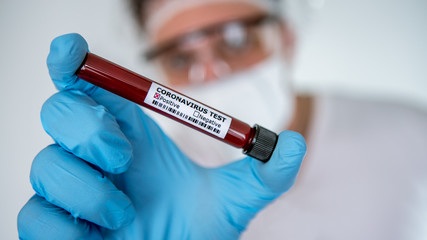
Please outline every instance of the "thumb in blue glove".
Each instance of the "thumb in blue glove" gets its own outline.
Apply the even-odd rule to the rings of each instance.
[[[265,164],[249,157],[215,169],[203,168],[187,158],[150,118],[135,104],[81,80],[74,74],[88,50],[85,40],[79,34],[68,34],[53,40],[48,60],[49,73],[59,92],[46,101],[41,112],[42,123],[47,133],[54,139],[55,143],[41,151],[34,159],[30,179],[36,194],[23,208],[18,217],[18,228],[21,239],[73,239],[77,238],[106,239],[236,239],[256,214],[269,203],[289,189],[294,182],[306,151],[306,147],[303,137],[297,133],[289,131],[280,133],[276,148],[269,162]]]

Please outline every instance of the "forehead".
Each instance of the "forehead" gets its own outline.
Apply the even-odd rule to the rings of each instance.
[[[258,6],[248,2],[242,1],[217,1],[219,2],[211,1],[213,2],[200,3],[193,6],[178,10],[170,16],[169,16],[167,20],[156,25],[151,29],[149,29],[148,34],[151,42],[155,45],[170,41],[187,33],[210,26],[234,20],[248,17],[265,13],[265,10]],[[151,12],[148,16],[148,24],[153,17],[153,21],[158,21],[159,16],[156,16],[156,10],[162,8],[162,4],[160,2],[156,7],[152,8]]]

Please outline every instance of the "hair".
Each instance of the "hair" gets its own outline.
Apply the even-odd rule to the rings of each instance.
[[[146,8],[146,4],[151,0],[128,0],[128,3],[130,10],[132,13],[134,17],[137,22],[141,27],[145,27],[145,22],[146,16],[145,11],[142,10]]]
[[[128,0],[128,3],[130,10],[132,13],[137,23],[143,28],[145,28],[146,15],[146,11],[144,11],[144,10],[149,2],[154,0]],[[282,0],[269,0],[277,4],[281,5]],[[280,9],[280,8],[281,7],[277,8]]]

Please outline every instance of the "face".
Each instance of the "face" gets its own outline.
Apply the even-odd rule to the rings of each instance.
[[[151,47],[148,56],[150,60],[156,62],[167,81],[167,85],[205,104],[218,109],[251,125],[256,123],[273,131],[277,132],[287,128],[292,118],[294,109],[294,96],[289,83],[287,67],[292,51],[293,39],[285,24],[272,16],[262,5],[267,0],[152,0],[153,6],[147,9],[146,27]],[[167,122],[163,118],[154,116],[156,121],[189,157],[204,165],[224,163],[242,156],[240,151],[207,136]],[[167,5],[174,3],[184,5],[190,2],[192,6]],[[185,137],[186,141],[179,141]],[[246,106],[250,106],[249,112]]]
[[[152,46],[146,57],[158,64],[168,81],[169,85],[179,87],[204,83],[217,80],[230,74],[248,69],[266,59],[276,50],[271,45],[271,38],[276,38],[280,42],[285,55],[289,57],[293,47],[292,35],[286,28],[284,23],[274,17],[267,11],[248,2],[240,1],[213,1],[178,10],[167,20],[160,19],[156,12],[164,6],[164,1],[154,1],[147,15],[148,29],[148,36]]]

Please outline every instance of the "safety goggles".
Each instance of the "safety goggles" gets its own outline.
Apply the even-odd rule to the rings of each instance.
[[[263,14],[242,19],[225,22],[187,33],[175,39],[159,45],[145,54],[146,60],[157,61],[171,84],[178,85],[183,85],[203,82],[222,77],[226,75],[249,67],[265,59],[271,52],[271,46],[272,38],[277,37],[279,31],[277,27],[279,20],[276,16]]]

